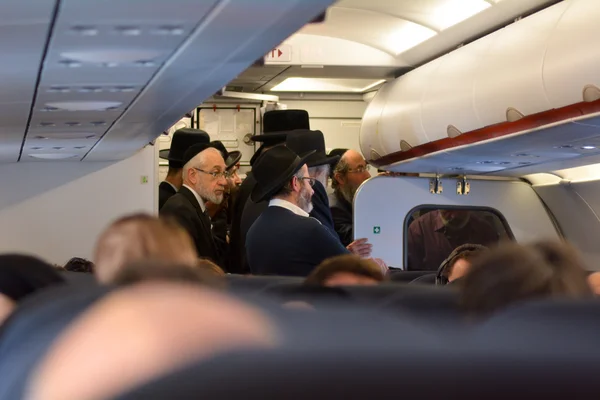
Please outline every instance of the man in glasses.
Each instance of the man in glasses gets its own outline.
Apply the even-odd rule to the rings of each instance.
[[[271,149],[260,157],[253,168],[254,176],[257,182],[251,194],[251,200],[255,202],[268,201],[268,206],[249,229],[246,241],[247,259],[253,274],[272,275],[306,276],[318,265],[327,258],[350,253],[333,234],[315,218],[309,216],[313,208],[312,199],[315,179],[309,176],[307,161],[315,152],[314,150],[299,156],[292,150],[284,146],[278,146]],[[370,246],[364,245],[360,255],[367,258],[370,254]]]
[[[212,231],[211,220],[206,205],[207,201],[213,204],[220,204],[224,198],[228,178],[227,166],[221,152],[211,144],[197,144],[190,147],[184,155],[183,184],[179,192],[170,198],[160,211],[161,216],[166,215],[174,217],[188,232],[194,241],[199,257],[207,258],[219,265],[223,265],[222,252],[215,242]]]
[[[330,195],[329,201],[335,229],[342,242],[345,246],[349,245],[353,240],[353,198],[360,185],[365,181],[371,177],[369,170],[369,166],[361,154],[354,150],[349,150],[335,149],[330,153],[341,155],[340,161],[338,162],[333,171],[332,182],[334,193]]]

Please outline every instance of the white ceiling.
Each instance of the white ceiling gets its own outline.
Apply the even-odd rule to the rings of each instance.
[[[323,11],[333,0],[263,0],[256,2],[237,0],[3,0],[0,4],[0,52],[4,55],[0,70],[0,162],[29,161],[55,159],[96,161],[124,159],[153,140],[187,112],[217,91],[269,50]]]
[[[293,42],[294,37],[309,35],[315,45],[324,43],[324,38],[334,38],[359,44],[381,51],[395,59],[394,65],[383,65],[367,68],[361,65],[347,65],[323,62],[323,68],[303,68],[299,65],[266,65],[262,67],[253,67],[243,73],[230,83],[230,89],[249,92],[267,92],[288,78],[301,77],[336,79],[392,79],[429,60],[454,49],[460,44],[470,41],[523,15],[556,2],[556,0],[340,0],[328,9],[324,23],[306,25],[288,41]],[[306,51],[307,45],[295,51]]]

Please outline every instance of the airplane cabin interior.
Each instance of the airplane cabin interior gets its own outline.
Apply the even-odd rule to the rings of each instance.
[[[393,396],[498,398],[512,396],[591,398],[596,389],[598,315],[600,307],[600,133],[600,48],[593,39],[600,34],[600,3],[595,0],[0,0],[0,271],[0,400],[218,398],[389,398]]]

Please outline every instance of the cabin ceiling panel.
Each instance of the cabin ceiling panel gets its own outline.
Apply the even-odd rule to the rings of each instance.
[[[0,52],[2,59],[0,66],[0,80],[2,87],[0,91],[0,162],[13,162],[18,160],[20,150],[26,130],[29,113],[34,97],[38,75],[56,3],[52,0],[5,0],[0,3]]]
[[[148,143],[208,97],[214,94],[284,39],[295,32],[331,4],[333,0],[266,0],[259,2],[249,2],[245,0],[235,0],[220,3],[203,21],[188,41],[160,71],[126,112],[85,158],[86,161],[103,160],[125,143],[137,143],[139,148]]]
[[[0,2],[0,25],[24,25],[45,24],[49,24],[55,5],[55,0],[4,0]]]
[[[199,2],[190,0],[155,1],[135,0],[62,0],[53,27],[40,78],[39,87],[30,118],[30,130],[25,138],[21,160],[32,160],[32,154],[46,160],[81,160],[141,93],[144,88],[185,42],[200,23],[220,1],[216,0]]]

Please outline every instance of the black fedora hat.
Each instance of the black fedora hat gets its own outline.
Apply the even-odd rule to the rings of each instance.
[[[226,148],[222,142],[217,140],[218,141],[213,141],[209,143],[210,146],[215,148],[220,151],[222,155],[226,165],[226,169],[229,170],[239,162],[243,154],[239,151],[233,151],[229,152]]]
[[[306,160],[307,167],[314,167],[322,165],[334,165],[339,160],[340,156],[328,156],[326,152],[324,136],[322,132],[318,130],[305,130],[303,129],[290,132],[286,140],[286,146],[298,154],[304,154],[314,149],[314,153]]]
[[[310,129],[308,112],[305,110],[273,110],[265,113],[263,117],[263,133],[260,135],[255,135],[250,138],[254,141],[265,142],[276,144],[285,141],[288,132],[297,129]]]
[[[301,167],[306,164],[306,160],[314,151],[308,153],[300,156],[285,146],[276,146],[260,156],[253,168],[253,175],[257,182],[251,193],[251,200],[256,203],[268,199],[284,186]]]
[[[188,148],[195,144],[202,143],[208,144],[210,141],[210,137],[205,131],[188,128],[183,128],[178,130],[173,134],[170,149],[163,150],[159,151],[159,156],[160,158],[169,160],[169,165],[175,168],[182,168],[185,163],[184,160],[184,155]]]

